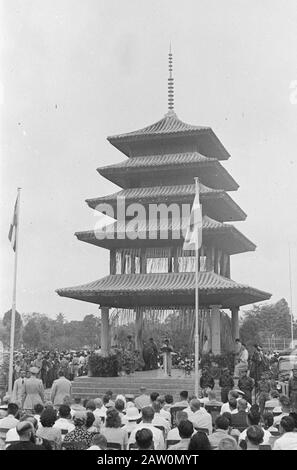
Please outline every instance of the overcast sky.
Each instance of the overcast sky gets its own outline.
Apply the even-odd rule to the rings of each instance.
[[[235,225],[258,246],[255,252],[231,256],[231,279],[273,293],[272,300],[290,299],[288,256],[288,243],[291,243],[293,307],[297,315],[297,109],[291,87],[297,79],[297,0],[177,0],[1,0],[1,81],[2,85],[1,126],[1,275],[0,316],[11,307],[13,268],[13,252],[7,238],[17,187],[22,186],[17,307],[21,313],[34,311],[53,316],[62,311],[68,319],[82,319],[86,314],[99,312],[96,305],[59,297],[55,292],[56,288],[82,284],[107,275],[109,270],[108,251],[78,241],[73,232],[92,228],[97,220],[85,202],[86,198],[103,196],[120,189],[96,173],[97,167],[123,161],[126,157],[108,143],[106,136],[138,129],[159,120],[167,111],[167,55],[170,40],[173,47],[176,113],[184,122],[211,127],[231,154],[229,161],[223,164],[240,185],[239,191],[230,194],[248,215],[248,219]]]

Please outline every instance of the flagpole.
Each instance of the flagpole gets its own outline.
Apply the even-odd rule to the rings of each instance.
[[[13,364],[14,350],[15,328],[16,304],[16,295],[17,273],[18,251],[18,242],[19,220],[20,196],[20,192],[21,188],[18,188],[17,203],[17,213],[16,236],[15,249],[14,272],[13,286],[12,307],[11,323],[10,336],[10,352],[9,367],[8,388],[8,392],[11,396],[12,391],[13,373]]]
[[[198,286],[199,272],[199,260],[198,256],[199,252],[199,247],[197,242],[195,248],[195,394],[198,399],[199,397],[199,339],[199,290]],[[198,177],[194,177],[196,194],[199,198],[199,182]],[[196,230],[199,230],[198,225]],[[197,241],[198,239],[198,233],[197,235]]]

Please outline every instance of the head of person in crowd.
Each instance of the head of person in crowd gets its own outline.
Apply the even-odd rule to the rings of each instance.
[[[158,396],[159,398],[159,393],[157,392],[152,392],[150,395],[150,399],[152,403],[157,400]]]
[[[124,410],[126,407],[126,399],[124,395],[122,394],[118,394],[116,397],[115,403],[117,400],[122,400],[124,404]]]
[[[228,437],[226,436],[220,440],[218,446],[218,450],[238,450],[238,446],[236,442],[232,437]]]
[[[229,422],[228,426],[230,427],[232,422],[232,417],[231,413],[227,412],[224,412],[221,416],[228,420],[228,424]]]
[[[139,450],[149,450],[153,449],[153,435],[151,430],[146,428],[145,428],[138,430],[135,435],[135,441]]]
[[[188,413],[182,410],[181,410],[176,413],[176,425],[178,426],[181,421],[189,420],[188,419]]]
[[[82,411],[76,411],[73,418],[73,422],[76,428],[81,428],[85,427],[86,423],[86,421],[87,417],[86,412]]]
[[[116,399],[115,404],[115,408],[119,413],[123,413],[125,408],[125,402],[121,399]]]
[[[93,412],[89,411],[86,411],[86,426],[87,430],[91,428],[93,425],[95,420],[95,416],[94,416]]]
[[[178,425],[178,429],[181,439],[190,439],[194,431],[193,423],[190,421],[186,419],[187,420],[181,420]]]
[[[187,401],[188,399],[188,395],[189,397],[188,391],[184,391],[186,390],[180,392],[180,401]]]
[[[95,401],[93,399],[89,399],[86,404],[85,406],[87,411],[91,411],[93,412],[96,408]]]
[[[154,409],[151,407],[153,406],[147,406],[142,409],[142,422],[145,423],[151,423],[154,418]]]
[[[226,416],[220,415],[215,419],[215,429],[218,430],[222,430],[227,431],[229,427],[229,421]]]
[[[288,413],[289,415],[291,406],[290,399],[285,395],[281,395],[279,399],[280,405],[283,413]]]
[[[71,408],[67,405],[63,405],[65,404],[61,405],[60,404],[59,411],[59,418],[67,419],[71,419]]]
[[[109,400],[111,400],[113,396],[113,394],[112,390],[108,390],[106,393],[106,396],[110,397],[109,398]]]
[[[44,409],[44,406],[40,403],[36,403],[38,404],[34,405],[34,413],[35,415],[39,415],[39,417],[42,413]]]
[[[40,421],[41,425],[45,428],[46,427],[48,428],[53,426],[57,418],[56,410],[52,409],[54,408],[48,407],[50,408],[45,408],[42,412],[40,416]]]
[[[121,418],[118,411],[116,409],[112,408],[111,408],[107,410],[106,415],[105,427],[108,428],[120,428],[122,423],[121,422]]]
[[[95,402],[96,409],[101,409],[103,405],[103,402],[101,398],[98,397],[94,399],[94,404]]]
[[[273,413],[269,412],[267,413],[265,413],[263,417],[264,423],[264,429],[267,429],[273,426],[274,418]],[[260,420],[259,419],[258,423],[251,423],[249,419],[249,423],[252,424],[258,424]]]
[[[161,406],[159,401],[157,400],[151,403],[153,404],[151,405],[153,409],[155,414],[159,414],[161,410]]]
[[[69,395],[65,395],[63,399],[63,404],[70,406],[71,404],[71,397]]]
[[[26,377],[26,371],[25,370],[21,370],[20,373],[20,378],[23,379]]]
[[[81,404],[81,397],[79,396],[75,396],[74,399],[74,403],[77,404]]]
[[[230,390],[228,393],[228,403],[230,399],[235,398],[237,400],[239,398],[239,394],[237,390]]]
[[[246,435],[247,449],[256,448],[260,447],[259,446],[263,441],[264,436],[264,432],[262,428],[258,425],[248,426],[246,433]]]
[[[156,401],[157,402],[160,404],[161,410],[164,407],[165,403],[165,396],[163,395],[159,395]]]
[[[246,400],[241,398],[237,402],[237,408],[239,412],[242,411],[246,412],[247,408],[247,402]]]
[[[110,400],[109,396],[105,394],[102,399],[104,406],[107,407],[107,404],[108,406]]]
[[[25,441],[29,442],[30,441],[34,438],[35,432],[34,426],[33,426],[32,422],[28,421],[21,421],[17,424],[16,429],[16,430],[19,436],[20,441]]]
[[[206,434],[207,433],[205,433],[201,431],[197,431],[191,438],[189,445],[188,450],[210,450],[211,446],[208,438]]]
[[[292,416],[288,415],[290,416],[285,416],[281,419],[280,423],[279,428],[280,433],[283,434],[289,432],[293,432],[295,428],[295,422]]]
[[[164,396],[166,405],[172,405],[174,401],[173,398],[174,397],[170,394],[167,394]]]
[[[190,402],[190,408],[193,413],[198,412],[196,411],[200,410],[200,405],[201,407],[200,401],[197,399],[192,399]]]
[[[7,409],[7,415],[11,415],[17,418],[18,418],[19,412],[19,407],[16,403],[12,403],[12,402],[8,404]]]
[[[237,399],[233,397],[231,397],[228,401],[230,410],[232,410],[232,411],[237,409]]]
[[[91,442],[91,446],[95,446],[99,447],[102,450],[106,450],[107,448],[107,440],[104,435],[103,435],[99,433],[95,433],[92,438]]]

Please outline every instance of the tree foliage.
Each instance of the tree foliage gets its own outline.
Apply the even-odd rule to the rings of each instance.
[[[252,309],[245,312],[242,324],[240,330],[240,337],[249,347],[256,343],[262,343],[267,341],[273,335],[280,338],[290,338],[291,334],[291,319],[289,307],[287,301],[283,298],[276,303],[259,306],[254,305]],[[297,325],[295,321],[294,328],[296,334],[297,332]]]

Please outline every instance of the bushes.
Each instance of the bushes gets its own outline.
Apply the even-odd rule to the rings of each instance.
[[[114,377],[118,376],[118,373],[120,369],[120,362],[118,357],[119,356],[115,354],[104,357],[96,353],[92,353],[88,360],[89,375],[95,377]]]

